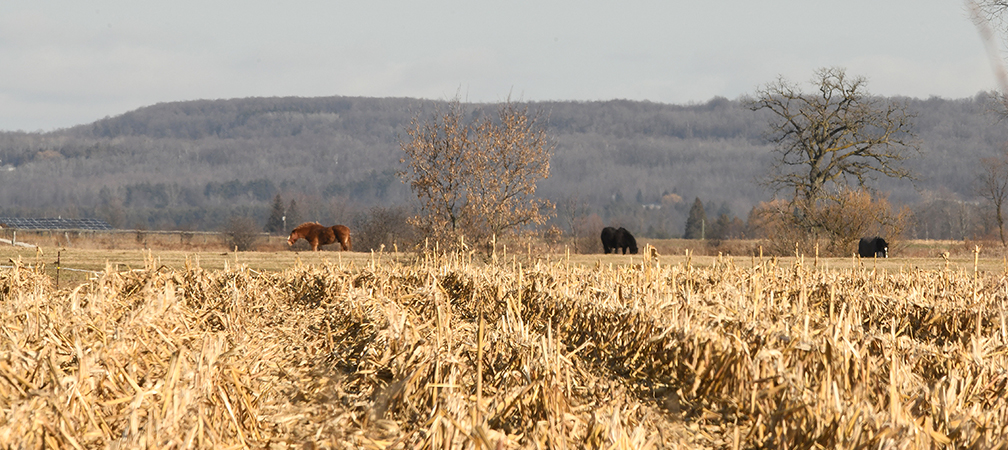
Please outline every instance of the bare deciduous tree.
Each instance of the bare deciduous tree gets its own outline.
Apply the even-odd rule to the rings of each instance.
[[[536,198],[535,194],[538,181],[549,176],[550,156],[555,145],[545,129],[543,117],[509,101],[498,105],[496,118],[478,114],[473,120],[467,120],[467,110],[457,97],[428,118],[415,116],[406,131],[408,139],[399,143],[405,155],[400,161],[407,166],[399,174],[409,185],[420,201],[420,213],[413,218],[413,223],[433,237],[445,241],[463,235],[477,241],[484,241],[495,235],[503,235],[529,224],[542,224],[551,215],[553,206],[549,201]]]
[[[590,214],[591,210],[587,201],[579,198],[575,193],[560,200],[558,206],[558,217],[563,220],[569,232],[574,253],[584,253],[587,249],[587,245],[581,245],[586,238],[594,238],[593,231],[597,230],[584,229],[585,219]]]
[[[749,105],[753,111],[766,110],[770,112],[767,139],[774,144],[777,155],[773,169],[763,182],[776,191],[793,189],[795,201],[812,203],[828,195],[827,187],[855,184],[861,187],[877,175],[900,178],[911,178],[910,172],[898,164],[909,156],[909,150],[919,154],[919,146],[914,140],[911,121],[914,115],[908,112],[905,104],[868,94],[864,77],[849,78],[841,68],[817,69],[813,83],[817,91],[809,95],[782,78],[758,90]]]
[[[227,225],[222,230],[222,235],[224,242],[228,249],[233,249],[237,251],[247,251],[254,250],[260,237],[258,230],[260,229],[252,218],[235,216],[230,218]]]
[[[1003,39],[1008,38],[1005,28],[1008,23],[1008,0],[970,0],[966,3],[970,6],[974,22],[978,28],[988,50],[990,59],[1002,91],[997,95],[1003,108],[998,112],[1004,117],[1008,117],[1008,76],[1004,62],[1000,57],[995,37],[994,27],[1001,31]],[[1002,209],[1005,198],[1008,193],[1008,153],[994,157],[981,159],[981,171],[978,177],[977,192],[992,202],[995,208],[995,216],[1002,245],[1006,245],[1004,230],[1004,221]]]
[[[995,209],[995,219],[997,223],[1002,244],[1007,245],[1004,233],[1004,225],[1003,208],[1005,200],[1008,196],[1008,152],[995,157],[981,158],[981,171],[978,175],[977,186],[977,193],[986,199],[991,201]]]
[[[353,221],[354,237],[354,248],[360,251],[374,250],[379,251],[384,250],[389,251],[409,249],[418,244],[417,231],[409,222],[411,214],[409,210],[403,206],[384,207],[374,206],[369,211],[360,213]],[[421,238],[418,243],[422,244]]]

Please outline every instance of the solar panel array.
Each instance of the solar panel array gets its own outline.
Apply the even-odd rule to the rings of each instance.
[[[0,227],[6,228],[36,230],[112,230],[111,226],[108,222],[98,219],[74,219],[52,218],[26,218],[0,217]]]

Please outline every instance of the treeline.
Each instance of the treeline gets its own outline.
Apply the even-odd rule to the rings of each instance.
[[[217,230],[235,216],[243,216],[265,225],[275,196],[299,205],[301,218],[323,222],[350,223],[374,211],[395,211],[394,217],[406,216],[413,195],[395,174],[401,170],[399,140],[412,116],[429,114],[437,102],[402,98],[294,97],[188,101],[158,104],[71,128],[45,133],[0,132],[0,214],[15,216],[99,217],[121,228]],[[557,140],[549,178],[540,184],[539,193],[557,204],[555,225],[569,235],[605,225],[624,226],[643,237],[682,237],[691,207],[699,197],[709,216],[704,223],[732,223],[734,230],[743,230],[750,209],[773,196],[756,183],[772,162],[771,150],[762,138],[766,120],[739,100],[716,98],[704,103],[677,105],[622,100],[599,102],[539,102],[528,105],[547,114],[549,130]],[[991,232],[990,211],[973,189],[980,158],[1004,151],[1008,132],[993,114],[986,94],[964,99],[906,99],[915,117],[922,156],[907,163],[918,175],[916,182],[877,180],[871,185],[889,194],[890,200],[920,212],[908,236],[950,239],[977,237]],[[474,111],[496,105],[469,105]]]

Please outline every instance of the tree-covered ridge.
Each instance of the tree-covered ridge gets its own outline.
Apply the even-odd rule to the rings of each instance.
[[[399,144],[409,120],[419,111],[432,110],[437,102],[416,99],[343,97],[307,98],[288,97],[193,101],[162,103],[71,128],[46,133],[0,132],[0,214],[16,216],[53,215],[108,218],[115,211],[117,227],[216,229],[232,214],[250,215],[265,224],[274,195],[280,194],[286,203],[295,198],[305,220],[333,221],[372,207],[407,204],[413,196],[393,173],[401,169]],[[644,233],[650,229],[657,235],[682,236],[692,199],[701,198],[708,211],[745,217],[751,207],[770,198],[754,181],[770,166],[770,150],[764,139],[767,118],[746,108],[742,101],[716,98],[703,103],[680,105],[621,100],[586,102],[532,102],[529,109],[542,111],[558,142],[552,158],[550,178],[540,184],[539,194],[559,205],[566,199],[585,205],[580,215]],[[966,99],[909,99],[923,156],[906,164],[920,176],[915,183],[878,180],[872,186],[888,192],[893,201],[912,204],[927,200],[978,201],[972,186],[979,159],[1002,151],[1008,132],[991,114],[986,94]],[[558,223],[573,222],[558,210]],[[466,105],[473,111],[496,105]],[[247,183],[257,183],[248,195]]]

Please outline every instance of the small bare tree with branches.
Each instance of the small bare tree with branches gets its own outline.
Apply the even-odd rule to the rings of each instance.
[[[1008,194],[1008,152],[995,157],[981,158],[981,170],[978,175],[976,189],[977,193],[992,203],[995,209],[995,219],[998,225],[999,235],[1002,245],[1006,245],[1004,230],[1003,206]]]
[[[875,195],[863,189],[855,190],[846,189],[830,196],[830,200],[821,202],[818,207],[810,210],[795,209],[792,203],[782,200],[761,203],[750,215],[750,226],[768,240],[768,250],[773,254],[785,255],[793,252],[797,243],[800,251],[811,253],[817,244],[822,254],[838,256],[847,255],[856,250],[856,244],[861,237],[878,235],[888,237],[891,247],[907,227],[912,213],[907,207],[894,208],[884,196]],[[800,225],[808,225],[807,229]]]
[[[550,158],[555,144],[545,129],[541,113],[534,113],[510,101],[498,105],[496,117],[478,114],[470,121],[465,107],[457,97],[443,106],[439,106],[431,117],[415,116],[406,130],[407,138],[399,143],[405,155],[400,161],[407,166],[399,174],[409,185],[420,201],[420,212],[411,222],[434,238],[447,242],[463,235],[480,242],[512,232],[523,226],[543,223],[552,215],[553,206],[549,201],[536,198],[535,193],[538,181],[549,176]]]
[[[230,218],[228,222],[222,230],[222,236],[225,244],[229,249],[233,249],[237,251],[247,251],[254,250],[260,237],[259,232],[259,228],[252,218],[236,216]]]

